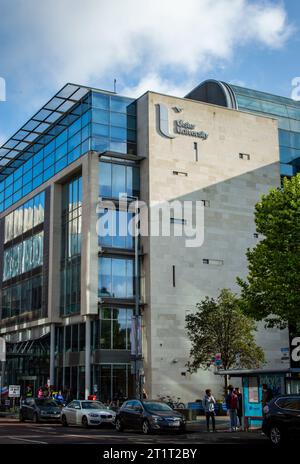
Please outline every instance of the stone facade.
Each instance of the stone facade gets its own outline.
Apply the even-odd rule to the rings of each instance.
[[[145,304],[144,315],[144,345],[146,389],[152,398],[168,394],[180,397],[184,401],[190,401],[203,396],[203,389],[213,387],[217,397],[221,395],[222,380],[213,373],[214,368],[191,375],[185,372],[189,354],[189,344],[185,330],[185,315],[195,309],[195,304],[207,295],[213,297],[224,287],[238,292],[236,276],[245,277],[247,272],[246,250],[256,244],[259,238],[255,237],[254,206],[262,194],[279,185],[279,154],[277,120],[188,100],[148,92],[138,100],[138,153],[147,157],[141,164],[141,199],[150,204],[150,237],[142,239],[144,255],[142,273],[145,282],[144,293]],[[185,247],[185,237],[151,237],[151,229],[155,225],[157,208],[173,200],[206,200],[204,211],[204,241],[202,247],[190,248]],[[267,331],[262,326],[257,335],[258,342],[266,351],[268,368],[281,362],[281,348],[288,346],[287,332]],[[193,125],[195,131],[205,131],[209,137],[205,139],[176,133],[176,119]],[[159,126],[159,107],[162,103],[167,108],[169,117],[169,131],[173,139],[163,135]],[[216,260],[211,264],[202,263],[207,260]]]

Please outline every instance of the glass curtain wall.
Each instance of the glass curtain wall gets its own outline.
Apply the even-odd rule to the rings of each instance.
[[[64,316],[80,312],[80,294],[81,280],[80,276],[81,266],[81,239],[82,217],[82,177],[77,177],[63,186],[62,197],[62,236],[61,259],[61,276],[60,299],[60,313]]]
[[[5,217],[4,234],[4,244],[3,267],[1,299],[1,320],[12,318],[12,323],[20,322],[20,316],[24,320],[31,320],[42,316],[43,277],[42,276],[44,237],[43,227],[45,202],[45,193],[41,192]]]
[[[281,175],[290,177],[300,171],[300,103],[291,99],[262,92],[231,85],[235,93],[237,99],[239,110],[253,112],[272,117],[278,119],[281,169]]]

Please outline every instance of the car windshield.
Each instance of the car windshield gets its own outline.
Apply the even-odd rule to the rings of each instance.
[[[145,402],[145,407],[146,407],[148,411],[152,412],[165,411],[173,411],[171,407],[164,403],[158,402],[147,402],[146,404]]]
[[[82,408],[85,409],[106,409],[106,408],[103,403],[99,402],[82,402]]]
[[[36,405],[39,406],[56,407],[58,407],[58,404],[53,399],[49,399],[45,398],[46,399],[37,399],[36,401]]]

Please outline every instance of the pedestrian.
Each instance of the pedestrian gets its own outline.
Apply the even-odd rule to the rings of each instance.
[[[215,422],[215,407],[216,401],[212,394],[211,389],[206,389],[205,394],[203,401],[203,405],[206,417],[206,421],[207,431],[208,433],[210,431],[209,427],[210,423],[210,419],[211,417],[212,425],[212,431],[216,433]]]
[[[266,413],[265,409],[269,402],[274,397],[273,392],[271,388],[269,388],[267,384],[262,384],[262,406],[264,416]]]
[[[55,394],[54,398],[58,403],[62,405],[64,402],[64,398],[62,394],[62,391],[60,390]]]
[[[242,422],[243,420],[243,399],[241,391],[239,387],[236,387],[235,389],[235,393],[237,396],[238,402],[237,413],[237,417],[239,421],[239,427],[242,428],[243,426]]]
[[[238,398],[234,391],[234,388],[230,385],[228,388],[228,393],[226,397],[226,405],[230,419],[230,425],[231,429],[229,429],[233,432],[237,431],[237,416],[238,402]]]
[[[44,394],[43,396],[43,390],[41,386],[40,386],[38,390],[38,391],[37,395],[39,399],[43,398]]]
[[[31,386],[28,385],[26,388],[26,391],[25,396],[27,397],[31,397],[33,396],[33,392]]]

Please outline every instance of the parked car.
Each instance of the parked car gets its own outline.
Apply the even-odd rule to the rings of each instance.
[[[279,445],[286,441],[287,439],[296,437],[300,439],[300,395],[281,395],[270,401],[270,402],[264,409],[264,417],[262,426],[262,430],[268,437],[274,445]]]
[[[73,425],[77,425],[85,427],[92,426],[99,426],[105,424],[114,425],[116,414],[113,410],[108,409],[104,404],[98,401],[86,400],[74,400],[61,410],[61,421],[63,426]]]
[[[124,403],[117,414],[115,424],[117,432],[122,432],[125,428],[141,430],[145,434],[163,431],[170,431],[185,432],[185,419],[182,414],[174,410],[168,405],[162,401],[150,400],[129,400]]]
[[[29,397],[31,398],[27,398],[21,402],[19,414],[20,421],[23,422],[26,420],[31,420],[37,423],[41,421],[54,421],[59,422],[60,420],[61,408],[55,400],[51,398],[33,398]]]

